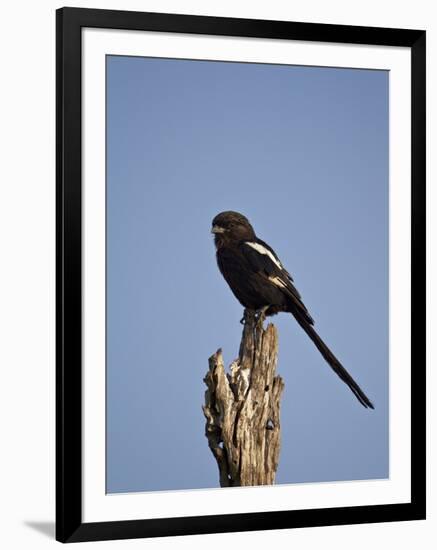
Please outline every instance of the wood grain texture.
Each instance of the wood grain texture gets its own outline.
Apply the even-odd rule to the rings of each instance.
[[[280,454],[280,401],[284,384],[282,378],[276,375],[278,351],[278,334],[275,326],[270,324],[264,329],[262,319],[258,319],[253,311],[245,310],[245,323],[238,358],[230,365],[229,374],[225,370],[222,353],[220,349],[209,358],[209,369],[204,379],[207,388],[203,410],[206,420],[205,432],[211,451],[218,463],[220,487],[267,485],[274,484]]]

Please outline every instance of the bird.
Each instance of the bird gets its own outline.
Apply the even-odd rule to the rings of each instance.
[[[236,211],[225,211],[216,215],[212,221],[211,232],[214,236],[218,268],[235,296],[244,308],[256,312],[258,322],[268,316],[283,312],[291,313],[297,322],[313,342],[330,367],[351,390],[362,405],[366,408],[375,409],[373,404],[314,329],[314,321],[294,284],[293,278],[283,265],[274,250],[265,242],[258,237],[247,217]]]

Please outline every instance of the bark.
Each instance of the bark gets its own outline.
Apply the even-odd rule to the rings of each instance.
[[[225,372],[222,353],[220,349],[209,358],[209,370],[204,379],[207,388],[203,410],[206,420],[205,432],[209,446],[218,464],[220,485],[223,487],[265,485],[274,484],[279,459],[280,445],[280,399],[284,384],[282,378],[276,375],[278,348],[278,334],[275,326],[271,323],[264,330],[262,320],[258,321],[253,311],[245,310],[245,323],[238,358],[230,365],[230,373]]]

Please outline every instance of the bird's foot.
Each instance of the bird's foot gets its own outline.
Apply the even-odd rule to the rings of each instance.
[[[241,325],[245,325],[252,315],[257,314],[254,311],[247,308],[245,308],[244,311],[243,316],[240,320]]]
[[[270,306],[268,305],[256,310],[255,315],[255,317],[256,323],[261,325],[262,326],[264,321],[266,317],[266,312]]]
[[[251,310],[245,309],[244,312],[243,316],[240,320],[241,324],[245,325],[249,319],[253,318],[254,319],[256,324],[262,324],[264,321],[266,316],[266,312],[270,306],[268,305],[256,310]]]

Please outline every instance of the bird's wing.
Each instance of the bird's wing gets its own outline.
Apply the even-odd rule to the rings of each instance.
[[[278,257],[271,247],[267,245],[264,241],[259,239],[252,241],[243,241],[240,246],[241,251],[253,270],[258,273],[264,278],[279,288],[286,294],[304,317],[310,324],[314,323],[307,309],[303,303],[300,295],[293,283],[292,277],[283,266]]]
[[[279,265],[283,272],[289,279],[289,280],[293,282],[293,279],[289,272],[284,268],[282,264],[275,251],[265,242],[258,238],[257,238],[255,242],[269,252],[275,261],[275,263]]]

